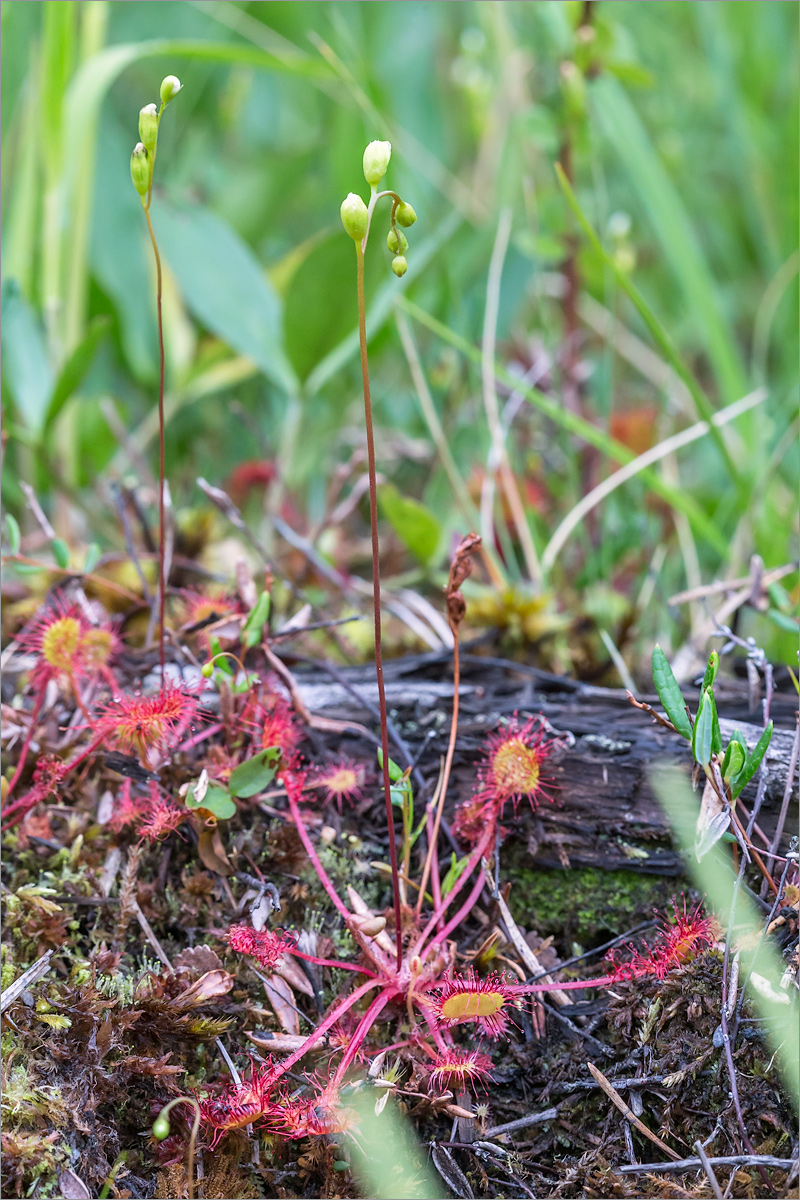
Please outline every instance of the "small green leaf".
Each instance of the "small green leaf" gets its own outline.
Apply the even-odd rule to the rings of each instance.
[[[404,771],[390,757],[388,771],[390,780],[396,783],[402,778]],[[377,756],[379,767],[383,770],[383,755],[382,748],[377,748]]]
[[[65,541],[60,538],[56,538],[51,541],[51,550],[56,563],[61,569],[66,569],[69,564],[69,549]]]
[[[469,862],[469,856],[457,861],[454,851],[451,856],[451,865],[441,883],[441,894],[443,898],[449,894],[466,868]]]
[[[8,533],[9,545],[9,553],[14,555],[19,552],[21,540],[20,528],[16,520],[10,513],[5,513],[5,519]]]
[[[738,739],[732,738],[727,747],[721,768],[723,780],[727,783],[742,771],[747,758],[747,750]]]
[[[243,762],[232,772],[229,783],[231,794],[240,798],[249,798],[264,790],[273,781],[280,759],[280,748],[271,746]]]
[[[244,626],[242,637],[242,644],[248,649],[260,644],[265,626],[270,613],[270,594],[266,591],[261,593],[255,605],[251,611]]]
[[[720,754],[722,751],[722,740],[713,688],[713,686],[709,686],[706,690],[712,713],[712,737],[711,748],[712,754]]]
[[[701,693],[701,698],[693,730],[692,749],[695,760],[705,767],[711,763],[714,717],[713,694],[709,688]]]
[[[427,565],[437,550],[441,532],[439,522],[425,507],[416,501],[401,495],[397,488],[390,484],[384,484],[380,489],[380,502],[383,512],[406,547],[423,565]]]
[[[15,573],[22,575],[32,575],[40,572],[46,569],[45,564],[37,565],[22,563],[13,563],[13,569]]]
[[[773,722],[770,721],[753,750],[749,756],[743,769],[731,782],[731,789],[734,799],[739,795],[758,770],[771,741],[773,730]]]
[[[666,656],[660,646],[656,645],[653,650],[652,665],[654,685],[658,694],[667,716],[678,732],[688,740],[692,740],[692,729],[681,692]]]
[[[712,687],[715,681],[719,666],[719,653],[715,650],[710,655],[704,676],[702,688]]]
[[[768,617],[778,626],[782,629],[792,634],[797,635],[800,630],[800,625],[796,619],[771,607],[768,612]]]
[[[99,545],[93,542],[89,545],[83,567],[83,573],[88,574],[92,572],[100,559],[101,553]]]
[[[191,811],[197,811],[206,810],[219,820],[226,820],[232,818],[237,811],[236,806],[228,792],[222,787],[211,785],[207,789],[201,801],[196,801],[194,797],[194,789],[190,788],[185,801],[186,807]]]
[[[78,389],[91,365],[101,342],[109,330],[111,322],[110,317],[103,315],[95,318],[90,324],[83,340],[76,348],[63,367],[50,396],[44,418],[44,428],[47,429],[57,417],[72,394]]]

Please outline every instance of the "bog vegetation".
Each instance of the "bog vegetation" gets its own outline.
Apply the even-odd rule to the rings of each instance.
[[[796,796],[797,725],[776,742],[775,693],[796,694],[796,55],[797,11],[786,5],[129,3],[3,5],[4,255],[3,942],[4,1194],[43,1196],[667,1195],[788,1195],[797,1177],[797,843],[786,835]],[[686,745],[684,773],[652,763],[652,787],[669,816],[686,873],[601,916],[583,945],[571,939],[570,855],[561,851],[566,911],[553,925],[515,877],[510,847],[535,843],[544,813],[569,817],[571,732],[530,706],[480,712],[480,688],[461,685],[476,659],[628,691],[637,720]],[[387,699],[384,664],[407,654],[412,698]],[[755,727],[724,720],[746,686]],[[462,695],[469,696],[471,731],[460,731]]]

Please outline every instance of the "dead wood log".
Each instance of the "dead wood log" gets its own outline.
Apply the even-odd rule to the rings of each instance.
[[[663,762],[683,764],[688,772],[691,761],[687,743],[680,736],[654,724],[630,705],[624,691],[594,687],[511,662],[466,654],[462,659],[461,716],[449,807],[472,794],[476,767],[486,735],[514,712],[544,715],[556,731],[572,735],[570,746],[554,750],[548,768],[556,802],[543,802],[536,813],[522,812],[521,836],[527,837],[531,861],[542,866],[620,868],[662,876],[682,874],[681,858],[672,844],[668,821],[650,786],[650,772]],[[409,749],[420,756],[419,766],[431,790],[447,743],[452,693],[451,667],[447,655],[430,654],[391,661],[385,665],[387,701],[396,725]],[[370,725],[369,708],[377,699],[372,667],[337,669],[349,688],[332,681],[321,668],[295,673],[307,708],[337,719],[357,719]],[[775,693],[771,706],[776,729],[767,759],[768,784],[759,824],[768,838],[772,836],[785,786],[797,712],[797,696]],[[723,736],[727,739],[736,727],[752,746],[761,734],[760,714],[748,713],[746,694],[733,683],[718,689]],[[749,809],[756,789],[752,782],[741,797]],[[657,707],[657,696],[640,696]],[[687,701],[696,704],[696,696],[686,690]]]

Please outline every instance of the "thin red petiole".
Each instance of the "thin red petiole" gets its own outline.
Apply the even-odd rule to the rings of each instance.
[[[339,969],[347,970],[360,973],[372,979],[377,979],[378,977],[375,973],[367,969],[347,962],[318,958],[295,949],[289,949],[287,953],[316,965]]]
[[[310,1048],[323,1038],[328,1031],[361,997],[380,984],[379,980],[369,980],[357,988],[342,1001],[305,1040],[302,1046],[292,1053],[281,1064],[281,1074],[285,1074],[289,1069],[307,1053]]]
[[[323,887],[339,913],[349,925],[352,915],[340,899],[321,863],[303,822],[299,808],[290,788],[287,788],[287,797],[292,818],[298,831],[300,837]]]
[[[6,793],[6,802],[10,797],[12,792],[18,782],[24,768],[30,746],[46,692],[46,684],[39,689],[36,697],[30,719],[27,733],[21,750],[19,759]]]

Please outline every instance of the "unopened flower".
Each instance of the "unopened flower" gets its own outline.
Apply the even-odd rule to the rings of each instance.
[[[641,950],[631,948],[631,957],[625,961],[619,961],[617,957],[619,951],[613,951],[606,957],[612,966],[612,980],[623,981],[650,975],[663,980],[671,969],[682,966],[714,943],[714,919],[702,916],[700,904],[688,913],[684,897],[682,910],[673,899],[673,921],[663,924],[651,948],[645,945]]]
[[[350,192],[340,206],[340,214],[343,225],[348,235],[356,241],[361,241],[366,234],[369,220],[367,207],[361,197]]]
[[[282,1072],[269,1060],[259,1067],[251,1062],[250,1079],[243,1079],[239,1085],[231,1084],[221,1095],[200,1101],[201,1118],[204,1125],[214,1131],[210,1145],[214,1149],[227,1132],[252,1124],[257,1124],[282,1112],[279,1104],[271,1098]]]
[[[391,156],[392,149],[391,142],[376,140],[369,143],[364,152],[363,159],[363,170],[366,181],[372,186],[378,185],[387,171]]]
[[[180,736],[197,716],[198,698],[184,688],[167,686],[153,695],[117,696],[101,710],[96,727],[98,733],[108,735],[123,753],[136,752],[144,766],[149,767],[158,754],[163,754]]]
[[[296,935],[290,932],[279,933],[268,930],[258,930],[246,925],[232,925],[225,936],[229,945],[235,952],[255,958],[267,972],[272,970],[284,954],[295,948],[297,941]]]
[[[500,813],[509,799],[516,808],[522,798],[527,798],[535,811],[541,795],[546,794],[541,775],[542,765],[548,754],[547,743],[543,732],[534,718],[530,718],[521,725],[515,715],[503,729],[491,735],[487,741],[488,755],[478,770],[479,784],[475,798],[494,804]]]
[[[506,1028],[508,1017],[507,1009],[515,1006],[515,989],[506,982],[504,976],[496,971],[481,979],[471,967],[464,975],[456,975],[429,994],[434,1016],[447,1027],[474,1021],[484,1033],[493,1038],[499,1037]]]
[[[160,97],[162,104],[166,105],[182,88],[181,82],[175,75],[169,75],[163,79],[160,88]]]
[[[151,171],[151,164],[147,150],[142,142],[138,142],[131,155],[130,164],[131,178],[136,191],[143,199],[146,195],[150,187]]]
[[[449,1047],[436,1055],[435,1062],[430,1074],[430,1086],[435,1091],[462,1090],[467,1086],[483,1085],[490,1077],[492,1062],[489,1056],[477,1051],[469,1051],[456,1047]]]
[[[350,759],[342,757],[318,769],[310,778],[309,782],[312,787],[324,790],[326,801],[335,801],[340,813],[342,812],[342,800],[352,803],[361,798],[361,789],[366,779],[366,770],[362,765]]]

